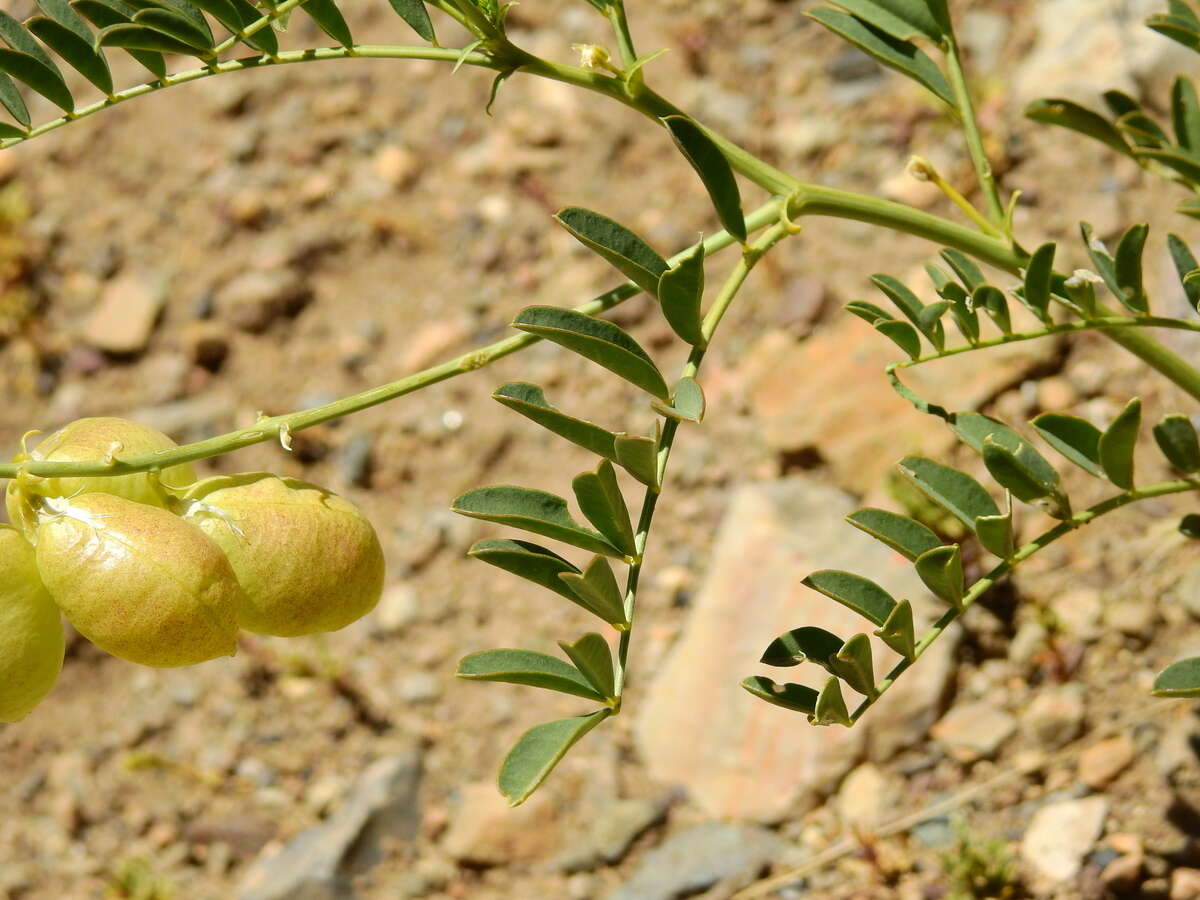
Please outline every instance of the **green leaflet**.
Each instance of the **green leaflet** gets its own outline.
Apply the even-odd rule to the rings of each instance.
[[[674,115],[662,119],[678,148],[699,176],[709,194],[719,218],[726,231],[744,243],[748,237],[741,205],[740,191],[732,169],[720,149],[698,124],[686,117]]]
[[[952,316],[959,331],[968,342],[973,344],[978,342],[981,333],[977,313],[966,290],[958,282],[951,279],[938,266],[926,265],[926,270],[934,284],[939,296],[951,303]]]
[[[1149,229],[1147,224],[1139,224],[1131,227],[1124,233],[1118,244],[1115,257],[1115,276],[1120,289],[1119,299],[1128,308],[1136,314],[1148,314],[1150,310],[1144,286],[1142,258]]]
[[[116,47],[129,50],[148,51],[160,54],[171,53],[194,56],[199,54],[194,47],[158,30],[136,23],[112,25],[102,29],[98,36],[99,44],[104,47]],[[202,54],[199,58],[208,58]]]
[[[818,696],[817,691],[805,686],[791,683],[780,684],[767,677],[753,676],[743,680],[740,685],[751,694],[773,705],[793,711],[801,712],[811,717],[815,715]]]
[[[197,24],[191,19],[172,10],[158,7],[150,7],[139,10],[134,17],[134,23],[163,34],[191,48],[188,54],[202,58],[210,57],[214,46],[214,40],[206,22],[202,26]]]
[[[1193,184],[1200,184],[1200,156],[1193,153],[1171,148],[1138,148],[1133,151],[1138,160],[1152,160],[1176,172]]]
[[[1177,143],[1186,150],[1200,151],[1200,99],[1197,95],[1196,88],[1189,78],[1181,76],[1175,80],[1172,90],[1172,121]]]
[[[537,789],[570,748],[610,714],[610,710],[602,709],[589,715],[559,720],[534,727],[522,736],[503,762],[498,778],[500,791],[513,807],[521,804]]]
[[[575,667],[554,657],[531,651],[511,649],[494,649],[471,654],[461,659],[456,676],[468,680],[501,682],[531,686],[603,702],[606,698],[596,690],[582,672]]]
[[[546,400],[543,390],[536,385],[525,383],[511,383],[500,386],[492,395],[497,401],[554,433],[597,455],[616,461],[615,434],[590,422],[569,416],[561,412]]]
[[[667,262],[642,239],[629,229],[598,213],[577,207],[561,210],[556,218],[576,239],[602,257],[643,290],[657,298],[660,278],[668,268]]]
[[[976,519],[976,533],[983,547],[991,553],[1003,559],[1007,559],[1012,553],[1014,549],[1012,523],[1012,512],[1010,507],[1009,512],[995,516],[982,516]]]
[[[72,32],[75,36],[88,43],[93,42],[93,35],[84,21],[66,0],[37,0],[38,5],[48,18]]]
[[[1164,455],[1174,467],[1185,473],[1200,472],[1200,444],[1196,429],[1189,418],[1183,415],[1176,414],[1168,416],[1153,429],[1154,437]]]
[[[1025,443],[1021,442],[1014,448],[990,436],[984,443],[982,455],[988,471],[998,483],[1021,501],[1037,505],[1054,518],[1062,520],[1070,518],[1071,512],[1069,501],[1061,489],[1057,472],[1050,468],[1048,478],[1044,467],[1048,465],[1044,459]]]
[[[985,284],[977,288],[972,295],[972,305],[977,309],[982,308],[1005,335],[1012,334],[1011,318],[1004,293],[994,286]]]
[[[820,570],[809,575],[802,583],[808,587],[840,603],[878,626],[884,625],[897,602],[881,587],[869,579],[852,573],[836,570]]]
[[[987,492],[976,480],[966,473],[921,457],[907,457],[899,463],[899,471],[929,498],[956,516],[972,531],[976,531],[976,520],[981,517],[999,516],[1000,512],[995,502]]]
[[[580,574],[573,564],[547,549],[529,542],[517,540],[483,540],[474,544],[468,553],[472,557],[488,563],[548,589],[575,603],[579,604],[579,598],[558,576],[564,573]]]
[[[624,467],[638,481],[656,491],[660,488],[658,480],[658,451],[659,447],[657,438],[642,437],[638,435],[618,434],[615,445],[618,463]]]
[[[834,4],[873,26],[899,40],[906,41],[916,37],[923,37],[939,44],[945,37],[943,30],[932,14],[928,3],[923,0],[831,0]]]
[[[964,575],[960,547],[956,545],[949,545],[930,550],[917,559],[915,565],[918,574],[926,585],[936,596],[957,608],[961,608],[964,592]]]
[[[911,561],[915,561],[920,555],[941,545],[941,542],[933,532],[921,523],[908,517],[877,508],[865,508],[856,511],[845,517],[852,525],[882,542]]]
[[[635,556],[637,552],[634,537],[634,532],[629,512],[621,492],[612,463],[606,459],[602,461],[594,473],[583,473],[574,479],[573,488],[578,505],[586,518],[607,540],[627,557]]]
[[[1191,658],[1174,663],[1158,675],[1154,683],[1153,694],[1160,697],[1181,698],[1192,698],[1200,696],[1200,658]]]
[[[1190,274],[1200,269],[1200,265],[1186,242],[1176,234],[1168,234],[1168,248],[1188,300],[1192,307],[1200,311],[1200,285],[1197,281],[1187,279]]]
[[[849,639],[834,657],[828,662],[828,667],[832,674],[843,680],[851,688],[861,694],[872,697],[877,693],[875,687],[873,657],[869,638],[863,634],[858,634]]]
[[[118,0],[73,0],[71,7],[102,31],[114,25],[130,23],[135,11]],[[161,79],[166,76],[166,64],[161,54],[137,49],[126,48],[126,52],[152,73],[156,78]],[[101,46],[100,35],[96,39],[97,46]]]
[[[113,82],[106,59],[94,48],[90,37],[82,38],[72,29],[53,19],[42,17],[34,17],[25,23],[31,32],[106,95],[110,95],[113,90]]]
[[[806,13],[825,27],[870,55],[882,64],[915,80],[952,108],[956,108],[953,93],[942,72],[930,57],[909,42],[901,40],[851,15],[830,9],[818,8]]]
[[[923,320],[922,313],[925,307],[918,297],[903,283],[889,275],[877,274],[871,276],[871,280],[922,333],[939,352],[944,348],[944,328],[938,320],[930,322]]]
[[[895,318],[878,306],[867,301],[855,301],[844,305],[843,309],[872,325],[880,321],[891,321]]]
[[[986,280],[981,270],[971,259],[961,252],[952,248],[945,248],[940,253],[941,257],[947,262],[962,281],[968,291],[974,293],[985,284]]]
[[[546,492],[514,486],[502,485],[476,489],[461,495],[452,504],[453,511],[462,515],[495,523],[508,525],[558,540],[586,551],[621,558],[623,554],[599,534],[581,526],[570,517],[565,499]]]
[[[1094,235],[1094,228],[1088,223],[1084,222],[1080,224],[1081,235],[1086,249],[1096,270],[1112,294],[1120,300],[1123,292],[1117,276],[1116,261],[1108,252],[1102,243]]]
[[[585,635],[572,644],[559,641],[559,645],[596,691],[606,699],[612,699],[615,695],[615,678],[611,652],[608,644],[600,634],[592,632]]]
[[[0,122],[0,138],[23,138],[27,136],[27,131],[9,123]]]
[[[231,32],[236,32],[257,21],[262,17],[262,13],[246,0],[190,0],[193,4],[211,15]],[[273,29],[263,28],[245,39],[245,43],[255,49],[274,55],[278,53],[278,40]]]
[[[705,256],[703,244],[699,243],[677,265],[663,273],[659,282],[659,298],[664,317],[678,336],[693,346],[703,346],[707,343],[703,335],[701,307],[705,282],[704,262]]]
[[[823,666],[843,648],[845,642],[838,636],[822,628],[811,626],[807,626],[792,630],[776,638],[765,650],[760,660],[764,664],[775,667],[796,667],[806,661],[811,661]]]
[[[25,128],[30,127],[31,121],[29,113],[24,101],[12,79],[6,74],[0,71],[0,104]]]
[[[425,4],[422,0],[389,0],[391,7],[420,37],[429,42],[436,42],[436,35]]]
[[[893,319],[876,321],[874,325],[875,329],[890,339],[913,360],[919,359],[921,355],[921,347],[920,338],[916,329],[908,323]]]
[[[50,57],[29,32],[9,14],[0,10],[0,36],[11,49],[0,50],[0,70],[22,82],[69,113],[74,110],[74,101],[60,72]]]
[[[1103,143],[1122,154],[1132,156],[1132,151],[1123,135],[1104,117],[1068,100],[1055,98],[1034,101],[1025,108],[1025,115],[1032,120],[1061,127],[1078,132]]]
[[[560,581],[574,593],[576,602],[593,614],[620,630],[628,630],[629,621],[625,612],[624,598],[611,567],[604,557],[599,555],[594,557],[582,573],[563,572],[559,575]]]
[[[1194,51],[1200,52],[1200,21],[1189,7],[1178,0],[1169,0],[1169,14],[1160,14],[1149,17],[1145,23],[1148,27]]]
[[[1051,297],[1054,262],[1056,254],[1056,243],[1046,243],[1039,247],[1031,257],[1025,272],[1022,298],[1025,304],[1044,322],[1050,322],[1049,311]]]
[[[894,608],[883,625],[874,632],[887,646],[911,662],[916,659],[915,646],[916,639],[912,609],[909,600],[902,600]]]
[[[663,415],[682,422],[699,423],[703,420],[706,409],[706,399],[702,388],[694,378],[684,377],[675,385],[670,406],[658,401],[652,401],[652,407]]]
[[[1105,474],[1112,483],[1126,490],[1134,488],[1134,452],[1141,421],[1141,400],[1135,397],[1117,417],[1105,432],[1100,437],[1098,449],[1100,462]]]
[[[1101,436],[1100,430],[1086,420],[1072,416],[1054,413],[1045,413],[1035,418],[1031,424],[1045,441],[1068,460],[1096,477],[1103,477],[1104,473],[1100,463],[1099,444]]]
[[[814,712],[810,719],[810,723],[816,725],[842,725],[848,727],[853,724],[851,719],[841,691],[839,679],[831,676],[826,682],[818,696]]]
[[[545,306],[533,306],[520,311],[512,327],[561,345],[611,371],[661,400],[669,400],[669,390],[659,370],[645,350],[630,336],[615,324],[568,309]]]
[[[332,0],[305,0],[301,8],[330,37],[343,46],[348,47],[353,46],[353,37],[345,20],[338,8]]]

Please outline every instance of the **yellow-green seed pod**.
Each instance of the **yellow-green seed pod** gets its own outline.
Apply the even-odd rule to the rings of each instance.
[[[367,614],[379,601],[384,579],[384,561],[381,546],[369,521],[349,501],[305,482],[262,473],[209,478],[193,486],[184,497],[185,519],[195,523],[224,550],[244,590],[245,598],[239,613],[240,626],[255,633],[280,636],[295,636],[337,630]]]
[[[242,591],[222,550],[197,528],[167,510],[104,493],[86,493],[70,499],[47,499],[38,514],[36,561],[46,587],[63,614],[86,638],[115,656],[148,666],[167,667],[191,665],[235,652]]]
[[[28,501],[36,502],[39,497],[72,497],[83,493],[96,492],[111,494],[141,503],[166,507],[168,494],[163,487],[178,489],[194,483],[197,477],[191,464],[185,463],[167,468],[158,473],[140,472],[116,476],[47,478],[24,475],[10,482],[5,496],[11,522],[25,524],[29,531],[33,526],[33,510]],[[179,445],[156,429],[129,420],[107,417],[94,417],[76,420],[48,436],[27,454],[18,455],[14,460],[89,461],[121,459],[143,454],[174,449]]]
[[[23,719],[53,688],[62,666],[65,647],[60,615],[39,576],[32,547],[14,528],[0,525],[0,722],[11,723]]]

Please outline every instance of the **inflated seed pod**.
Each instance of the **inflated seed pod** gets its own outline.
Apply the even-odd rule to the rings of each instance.
[[[11,723],[21,720],[50,692],[58,677],[64,659],[64,636],[59,612],[42,582],[35,564],[34,550],[18,531],[8,526],[0,526],[0,722]]]
[[[379,541],[369,521],[349,501],[305,482],[262,473],[209,478],[193,486],[184,497],[184,518],[200,527],[224,550],[245,592],[239,615],[240,626],[255,633],[280,636],[296,636],[341,629],[373,609],[381,595],[384,577],[384,560]]]
[[[112,655],[148,666],[168,667],[189,665],[235,653],[238,626],[236,617],[243,593],[222,550],[199,529],[165,509],[102,493],[85,493],[73,498],[47,499],[38,513],[36,561],[49,593],[68,620],[87,638]]]
[[[40,497],[69,497],[88,492],[107,493],[142,503],[166,507],[168,494],[162,487],[183,488],[196,481],[193,466],[185,463],[166,468],[159,473],[142,472],[108,477],[85,478],[81,477],[43,478],[26,475],[10,482],[5,496],[11,522],[26,523],[27,531],[33,528],[33,508]],[[94,417],[76,420],[48,436],[29,452],[27,458],[34,460],[65,461],[89,461],[121,458],[177,448],[177,444],[166,435],[150,427],[122,418]],[[16,462],[27,457],[18,456]]]

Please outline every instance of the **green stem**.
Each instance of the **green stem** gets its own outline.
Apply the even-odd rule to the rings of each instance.
[[[529,334],[521,334],[495,342],[396,381],[317,407],[263,419],[250,427],[167,451],[133,456],[110,463],[99,461],[34,461],[0,464],[0,478],[13,478],[21,471],[39,477],[108,476],[163,468],[214,456],[276,438],[282,432],[294,433],[308,427],[348,415],[479,369],[541,340]],[[612,308],[641,292],[631,281],[626,283],[575,308],[580,312],[593,315]],[[778,219],[783,203],[782,198],[774,198],[746,217],[747,228],[755,232]],[[722,230],[704,241],[706,254],[714,254],[736,243],[737,239]],[[690,248],[670,259],[674,265],[691,252]]]
[[[624,0],[615,0],[607,9],[607,16],[614,31],[623,68],[628,69],[636,62],[637,57],[624,5]]]
[[[1007,230],[1006,216],[990,161],[985,150],[968,84],[962,64],[960,51],[955,37],[951,34],[947,39],[948,76],[960,114],[968,151],[977,174],[992,224],[1003,231]]]
[[[618,710],[624,692],[629,652],[635,620],[637,595],[648,540],[670,456],[680,422],[669,418],[665,422],[659,444],[658,459],[658,489],[647,487],[635,537],[636,556],[629,570],[625,594],[625,616],[630,625],[620,636],[617,655],[615,690]],[[764,255],[781,240],[795,231],[785,222],[780,222],[765,232],[743,255],[723,284],[716,300],[705,317],[702,330],[707,341],[711,339],[733,300],[744,285],[750,272]],[[706,351],[705,347],[694,347],[681,373],[682,377],[694,377],[699,373]]]
[[[1187,478],[1154,484],[1117,495],[1078,513],[1021,547],[973,584],[965,596],[961,608],[952,608],[937,621],[916,645],[914,659],[900,661],[876,687],[877,695],[873,698],[865,699],[850,717],[856,723],[865,713],[929,648],[954,621],[1002,578],[1018,565],[1073,531],[1112,511],[1142,500],[1192,491],[1200,491],[1200,475]]]

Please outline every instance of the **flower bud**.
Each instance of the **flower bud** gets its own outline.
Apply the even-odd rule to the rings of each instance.
[[[381,594],[385,574],[382,549],[370,522],[349,502],[318,487],[300,481],[259,473],[210,478],[193,486],[185,496],[185,519],[196,524],[224,550],[245,593],[238,619],[242,627],[255,633],[282,636],[295,636],[341,629],[373,609]]]
[[[237,614],[242,592],[227,559],[218,547],[198,529],[167,510],[105,493],[87,493],[68,499],[45,499],[38,513],[36,561],[52,599],[80,633],[107,652],[133,662],[156,667],[186,666],[236,652]]]
[[[7,526],[0,526],[0,722],[12,723],[21,720],[50,692],[58,677],[64,659],[64,639],[60,615],[38,574],[33,549],[17,530]]]
[[[46,478],[24,475],[9,483],[6,496],[10,520],[15,523],[25,523],[30,531],[33,527],[33,509],[29,503],[40,497],[70,497],[89,492],[103,492],[138,502],[163,507],[167,506],[167,493],[162,487],[183,488],[197,480],[191,464],[185,463],[167,468],[158,473],[140,472],[114,476]],[[159,431],[132,421],[108,417],[95,417],[76,420],[42,440],[27,456],[17,456],[18,463],[26,458],[41,461],[103,461],[174,449],[177,444]]]

